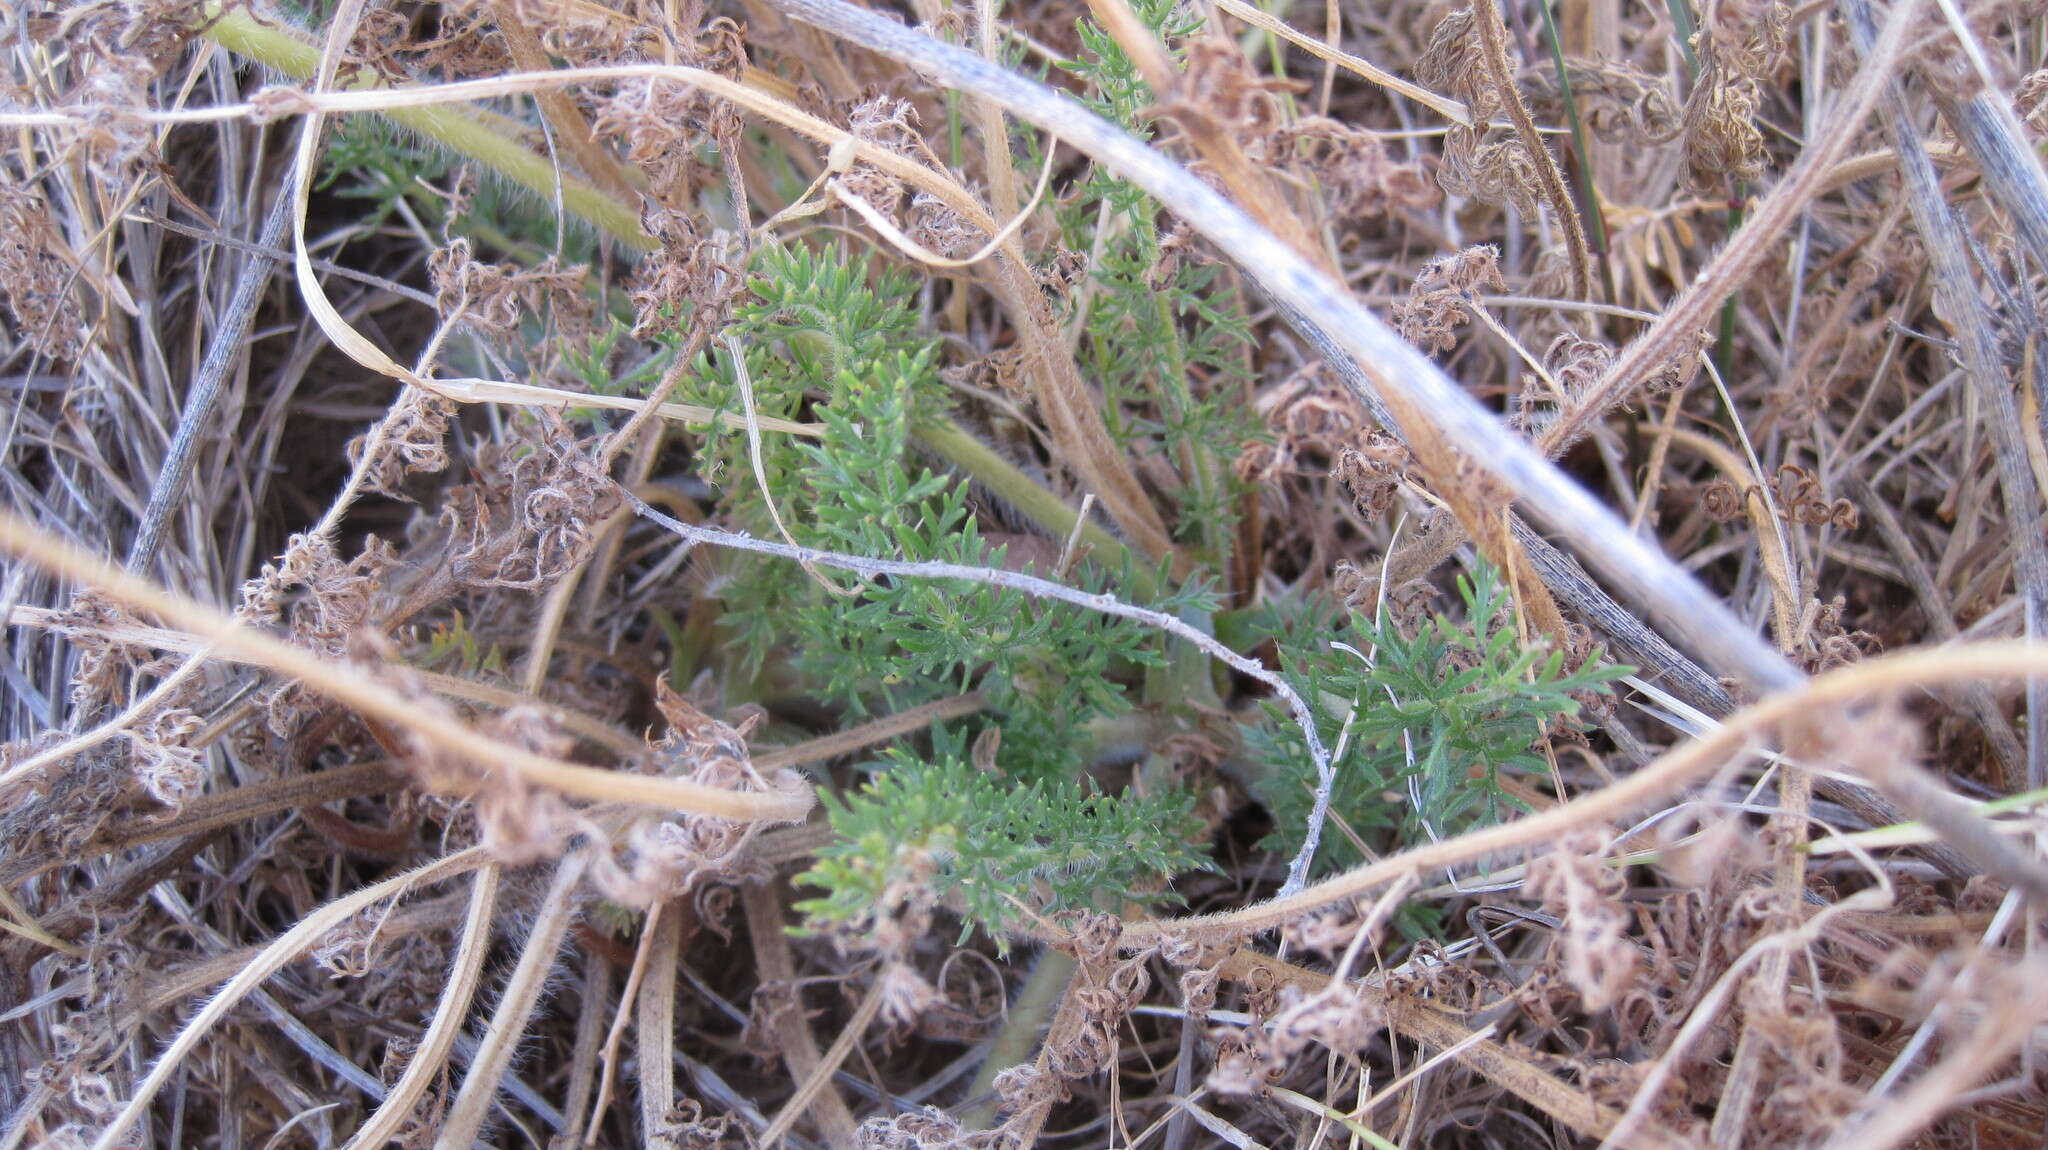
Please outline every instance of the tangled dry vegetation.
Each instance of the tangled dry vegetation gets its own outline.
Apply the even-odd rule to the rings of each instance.
[[[2048,683],[2048,447],[2048,14],[2028,0],[1388,2],[824,0],[83,0],[6,8],[0,207],[5,655],[0,667],[0,1147],[224,1146],[2040,1146],[2048,1133],[2044,824]]]

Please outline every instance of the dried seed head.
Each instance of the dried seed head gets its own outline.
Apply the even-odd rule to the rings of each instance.
[[[0,299],[13,319],[11,331],[36,352],[60,364],[76,361],[83,349],[84,316],[74,292],[74,277],[69,263],[60,254],[63,242],[40,191],[17,182],[11,165],[0,165]]]
[[[983,234],[961,215],[936,196],[920,189],[911,199],[909,238],[930,251],[950,259],[961,259],[970,256],[983,245]]]
[[[683,1098],[664,1113],[647,1135],[647,1145],[665,1150],[717,1150],[730,1144],[727,1135],[731,1120],[729,1116],[705,1117],[701,1103],[693,1099]]]
[[[1485,44],[1477,29],[1474,11],[1470,6],[1451,10],[1434,26],[1422,53],[1415,62],[1416,80],[1426,88],[1455,96],[1466,104],[1475,123],[1486,123],[1502,109],[1499,89],[1488,79],[1490,71],[1484,58]],[[1503,60],[1499,62],[1502,75],[1512,75],[1514,70],[1509,61]]]
[[[857,1132],[857,1146],[862,1150],[953,1150],[968,1145],[963,1127],[938,1107],[926,1106],[921,1110],[889,1116],[876,1116],[863,1121]]]
[[[2030,73],[2017,84],[2013,97],[2014,111],[2036,138],[2048,137],[2048,67]]]
[[[847,130],[858,139],[904,157],[923,161],[928,155],[919,127],[917,109],[908,101],[886,93],[870,93],[852,107],[847,115]],[[847,172],[837,178],[839,184],[900,227],[905,187],[901,180],[870,164],[855,162]]]
[[[1388,510],[1395,496],[1407,480],[1414,463],[1414,456],[1405,445],[1388,433],[1373,430],[1362,437],[1359,446],[1342,449],[1330,473],[1351,492],[1361,515],[1369,519],[1377,518]]]
[[[1708,483],[1702,490],[1702,507],[1706,515],[1715,522],[1730,522],[1745,515],[1745,495],[1731,480],[1717,479]]]
[[[649,199],[642,216],[642,226],[661,246],[635,270],[632,291],[636,320],[632,335],[643,340],[678,330],[685,321],[713,330],[723,325],[732,301],[744,290],[744,278],[730,261],[725,241],[701,234],[694,211],[667,207]]]
[[[418,474],[436,474],[446,469],[449,461],[445,443],[448,429],[458,409],[454,402],[420,387],[407,387],[377,428],[350,441],[345,454],[351,468],[365,470],[364,489],[407,502],[413,501],[402,490],[408,477]],[[374,450],[374,457],[366,460],[363,453]]]
[[[1481,289],[1506,290],[1498,265],[1499,251],[1494,245],[1482,244],[1439,257],[1424,265],[1411,288],[1408,299],[1394,306],[1395,326],[1406,340],[1425,351],[1442,352],[1456,347],[1455,329],[1471,322],[1471,308],[1476,305]]]
[[[1057,921],[1069,933],[1065,939],[1055,944],[1057,948],[1086,962],[1100,964],[1115,958],[1123,924],[1121,919],[1112,914],[1076,910],[1064,912]]]
[[[207,725],[200,716],[184,708],[168,707],[157,710],[126,732],[134,749],[134,771],[145,792],[168,809],[167,814],[174,814],[204,792],[206,779],[205,752],[190,746],[190,739]]]
[[[545,319],[568,331],[581,332],[590,329],[592,305],[583,290],[591,270],[583,266],[562,267],[550,256],[533,269],[514,264],[489,264],[475,260],[468,239],[457,237],[428,256],[428,271],[436,293],[436,303],[444,318],[460,314],[464,321],[487,334],[502,338],[514,334],[523,316]]]
[[[1721,0],[1708,6],[1694,44],[1700,64],[1699,79],[1683,113],[1686,154],[1696,186],[1716,192],[1735,182],[1754,182],[1762,176],[1765,157],[1764,138],[1758,122],[1764,84],[1785,52],[1789,10],[1780,0]]]
[[[1723,189],[1733,182],[1754,182],[1762,177],[1764,165],[1764,136],[1757,123],[1762,91],[1754,78],[1721,67],[1703,68],[1700,85],[1686,109],[1686,156],[1696,186],[1704,190]]]
[[[1234,1027],[1212,1029],[1211,1037],[1218,1047],[1204,1085],[1211,1093],[1224,1098],[1255,1097],[1284,1072],[1284,1067],[1274,1064],[1265,1057],[1257,1031]]]
[[[1619,900],[1626,884],[1620,869],[1604,865],[1606,834],[1597,832],[1580,832],[1567,836],[1556,848],[1529,861],[1523,892],[1565,920],[1558,937],[1565,953],[1565,974],[1590,1010],[1603,1010],[1619,999],[1632,983],[1641,955],[1625,935],[1632,918]]]
[[[1023,1063],[997,1073],[993,1085],[1006,1110],[1022,1111],[1041,1105],[1065,1100],[1070,1095],[1064,1081],[1043,1071],[1034,1063]]]
[[[915,1023],[929,1010],[943,1002],[943,998],[910,964],[900,961],[885,961],[878,977],[880,998],[879,1015],[885,1026],[899,1031],[906,1030]]]
[[[1683,111],[1673,101],[1666,82],[1626,61],[1605,59],[1567,61],[1572,91],[1588,131],[1597,139],[1608,143],[1653,146],[1670,142],[1684,130]],[[1545,63],[1524,77],[1533,87],[1533,102],[1556,119],[1563,115],[1563,100],[1555,66]]]
[[[1276,132],[1277,156],[1298,173],[1315,178],[1325,190],[1334,215],[1351,224],[1366,221],[1399,210],[1424,211],[1435,207],[1442,196],[1424,161],[1397,161],[1378,134],[1333,120],[1306,116]]]
[[[752,876],[741,860],[745,847],[758,834],[762,824],[704,815],[675,815],[635,826],[626,836],[627,847],[619,856],[602,855],[592,869],[592,883],[613,901],[640,908],[676,898],[715,882],[728,882]],[[669,733],[650,748],[653,769],[701,785],[742,792],[771,790],[771,783],[754,770],[745,740],[762,716],[757,710],[733,726],[706,715],[663,681],[657,681],[657,706],[669,724]]]

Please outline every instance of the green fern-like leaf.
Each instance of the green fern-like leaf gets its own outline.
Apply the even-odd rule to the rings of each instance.
[[[1209,865],[1189,844],[1199,829],[1186,792],[1148,797],[1095,794],[1072,782],[1011,783],[971,766],[955,749],[924,760],[897,749],[863,787],[848,796],[826,798],[836,839],[799,880],[827,892],[797,906],[814,924],[855,924],[890,909],[906,885],[961,911],[964,937],[977,925],[1001,941],[1006,928],[1027,915],[1055,913],[1069,908],[1114,908],[1131,899],[1172,897],[1158,886],[1176,872]]]
[[[1631,669],[1601,664],[1597,652],[1576,670],[1565,672],[1562,653],[1518,643],[1508,599],[1492,569],[1482,567],[1473,578],[1458,580],[1466,621],[1433,615],[1408,636],[1389,620],[1355,616],[1335,638],[1325,626],[1304,626],[1281,642],[1288,680],[1314,707],[1325,744],[1345,748],[1337,762],[1331,813],[1355,834],[1386,847],[1431,832],[1447,834],[1500,818],[1518,804],[1498,783],[1502,769],[1541,770],[1545,764],[1532,749],[1545,730],[1578,714],[1580,692],[1601,690]],[[1316,781],[1297,728],[1277,718],[1259,731],[1253,742],[1269,769],[1258,790],[1277,822],[1266,846],[1289,853],[1299,848]],[[1325,872],[1364,861],[1355,844],[1339,833],[1325,836],[1317,864]]]

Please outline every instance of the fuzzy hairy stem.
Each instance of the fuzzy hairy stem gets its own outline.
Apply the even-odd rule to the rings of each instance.
[[[1246,24],[1281,38],[1301,49],[1331,64],[1340,66],[1371,83],[1420,103],[1455,123],[1472,127],[1471,111],[1464,103],[1431,91],[1374,64],[1337,48],[1335,44],[1307,35],[1244,0],[1214,0],[1217,9]]]
[[[1054,1051],[1072,1046],[1085,1015],[1077,992],[1090,986],[1100,986],[1107,980],[1108,964],[1073,961],[1069,963],[1070,977],[1057,984],[1058,994],[1046,1035],[1035,1061],[1038,1074],[1052,1076],[1052,1055]],[[1035,1147],[1057,1096],[1057,1092],[1048,1092],[1032,1104],[1009,1117],[1001,1128],[1008,1146]]]
[[[1044,951],[1004,1013],[1004,1022],[965,1095],[971,1104],[960,1113],[962,1126],[971,1130],[985,1129],[994,1121],[999,1105],[993,1089],[998,1073],[1029,1060],[1040,1029],[1065,996],[1079,962],[1071,956],[1049,948]]]
[[[376,760],[300,775],[265,779],[201,797],[187,804],[171,819],[149,816],[122,820],[103,828],[69,858],[15,855],[0,863],[0,887],[11,887],[28,878],[84,858],[117,853],[154,842],[199,835],[276,812],[402,789],[405,775],[390,762]]]
[[[468,910],[451,965],[450,974],[432,1018],[399,1079],[376,1110],[342,1150],[372,1150],[385,1145],[412,1116],[417,1103],[445,1066],[481,978],[484,958],[489,952],[501,869],[496,863],[480,867],[473,878]]]
[[[576,890],[592,856],[586,847],[561,859],[496,1010],[435,1143],[436,1150],[459,1150],[474,1146],[530,1018],[539,1001],[563,939],[574,916]]]
[[[1496,0],[1483,0],[1474,6],[1473,25],[1483,46],[1480,55],[1489,76],[1525,150],[1537,170],[1539,185],[1566,233],[1566,249],[1571,268],[1573,299],[1588,299],[1591,295],[1590,257],[1584,228],[1553,154],[1546,145],[1514,81],[1513,62],[1507,42],[1507,34]],[[1561,70],[1560,79],[1569,93],[1569,79]]]
[[[1026,353],[1026,363],[1037,365],[1030,377],[1041,412],[1062,456],[1094,493],[1138,549],[1154,560],[1171,557],[1176,568],[1185,571],[1185,560],[1179,557],[1156,507],[1149,500],[1124,454],[1110,440],[1098,401],[1087,386],[1063,340],[1047,299],[1031,276],[1014,238],[995,258],[989,285],[1010,317]]]
[[[1177,551],[1159,511],[1141,485],[1128,457],[1110,440],[1100,401],[1084,380],[1047,299],[1034,280],[1021,243],[1012,235],[1002,237],[987,282],[1002,304],[1034,370],[1026,374],[1062,460],[1074,469],[1140,551],[1153,560],[1170,559],[1177,574],[1186,572],[1186,561]],[[996,217],[1014,217],[1018,210],[1009,154],[1010,141],[1000,102],[983,95],[971,101],[982,129]],[[992,15],[978,8],[983,47],[989,66],[994,67]]]
[[[567,1124],[561,1135],[563,1144],[573,1146],[583,1142],[583,1125],[596,1081],[600,1046],[607,1033],[605,1014],[612,993],[613,969],[610,957],[587,947],[583,952],[583,979],[580,988],[571,1066],[562,1108]]]

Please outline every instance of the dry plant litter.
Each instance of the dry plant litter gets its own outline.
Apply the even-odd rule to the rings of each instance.
[[[9,66],[0,99],[0,452],[0,1147],[342,1147],[2041,1146],[2046,1139],[2048,544],[2048,14],[2021,0],[1261,3],[1238,0],[337,0],[88,0],[0,11]]]

